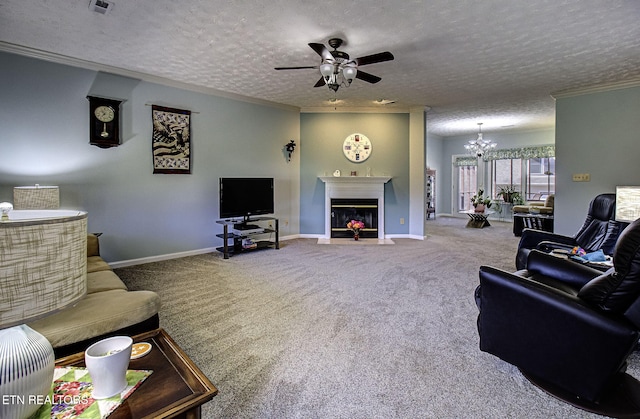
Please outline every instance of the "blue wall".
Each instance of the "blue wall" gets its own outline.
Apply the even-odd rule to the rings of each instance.
[[[340,170],[343,176],[348,176],[351,171],[356,171],[359,176],[365,176],[368,166],[373,176],[391,175],[393,179],[385,185],[385,234],[409,234],[409,114],[308,113],[303,113],[300,118],[301,122],[301,178],[300,233],[310,235],[324,235],[324,184],[317,176],[332,175],[335,170]],[[342,147],[344,139],[352,133],[362,133],[372,141],[372,152],[368,160],[362,163],[351,163],[343,154]],[[400,218],[405,218],[406,224],[400,224]]]
[[[556,198],[555,225],[556,231],[565,234],[574,234],[580,227],[585,218],[589,203],[599,193],[614,193],[617,185],[640,185],[640,172],[638,168],[640,160],[640,87],[632,87],[599,92],[595,92],[556,98],[556,157],[558,161],[556,179],[557,194]],[[588,173],[592,176],[590,182],[572,182],[572,175],[577,173]]]
[[[298,234],[299,170],[299,154],[295,153],[291,162],[287,162],[282,148],[291,139],[299,142],[300,123],[298,111],[240,101],[5,53],[0,53],[0,128],[0,201],[13,201],[12,188],[20,185],[53,184],[60,186],[62,207],[87,210],[89,214],[89,232],[102,232],[101,251],[106,260],[111,262],[211,248],[223,244],[216,236],[222,228],[214,222],[218,217],[218,178],[224,176],[262,176],[275,178],[276,214],[281,220],[282,236]],[[192,110],[192,175],[153,174],[151,150],[151,108],[148,103]],[[88,94],[123,99],[123,144],[116,148],[102,149],[88,144]]]

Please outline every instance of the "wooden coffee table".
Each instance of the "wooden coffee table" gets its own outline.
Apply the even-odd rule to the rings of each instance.
[[[136,369],[153,370],[153,372],[114,412],[109,415],[109,419],[154,418],[201,418],[201,405],[211,400],[219,392],[216,388],[202,372],[162,328],[157,330],[134,336],[134,342],[149,342],[153,347],[152,351],[141,358],[130,361],[129,369]],[[84,352],[81,352],[56,360],[56,366],[71,366],[84,367]]]

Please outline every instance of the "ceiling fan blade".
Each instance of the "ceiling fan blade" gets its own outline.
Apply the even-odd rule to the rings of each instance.
[[[356,76],[356,78],[364,81],[370,83],[374,84],[382,80],[381,79],[381,78],[377,76],[361,71],[358,69]]]
[[[275,70],[289,70],[308,69],[318,69],[318,66],[299,66],[297,67],[276,67]]]
[[[309,43],[308,45],[319,55],[324,59],[322,60],[333,60],[333,56],[332,55],[329,51],[323,44],[315,43]]]
[[[366,65],[376,63],[394,60],[394,57],[392,53],[387,51],[358,58],[354,60],[358,66]]]
[[[314,86],[315,87],[320,87],[325,85],[325,82],[324,77],[320,77],[320,78]]]

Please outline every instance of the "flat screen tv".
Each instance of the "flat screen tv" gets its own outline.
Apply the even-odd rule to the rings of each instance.
[[[219,183],[219,202],[220,218],[226,218],[243,217],[245,221],[249,220],[250,216],[264,214],[274,214],[274,178],[240,178],[222,177]]]

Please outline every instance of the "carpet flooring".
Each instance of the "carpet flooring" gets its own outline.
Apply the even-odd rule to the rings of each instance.
[[[427,240],[394,239],[395,244],[372,246],[317,244],[317,240],[298,239],[281,242],[281,249],[246,253],[224,260],[219,252],[117,269],[117,273],[131,289],[148,289],[158,292],[162,300],[160,323],[219,389],[219,394],[202,408],[204,418],[576,418],[597,417],[558,401],[530,384],[516,368],[478,349],[477,314],[473,292],[478,283],[478,267],[485,264],[513,271],[517,238],[512,235],[510,223],[493,222],[491,227],[480,229],[465,228],[466,219],[441,217],[427,221]],[[634,353],[629,371],[637,378],[639,361]]]

